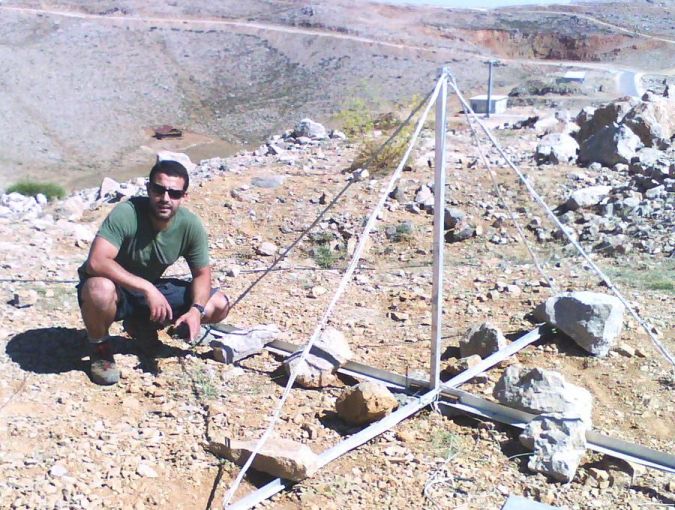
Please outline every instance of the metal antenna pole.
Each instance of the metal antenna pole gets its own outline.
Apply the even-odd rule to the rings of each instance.
[[[493,61],[491,60],[488,62],[489,64],[488,89],[487,94],[487,104],[486,113],[487,118],[490,118],[491,103],[492,89],[492,81]]]
[[[444,248],[445,170],[446,113],[447,97],[447,75],[445,67],[442,72],[442,83],[436,103],[435,130],[435,163],[434,196],[433,243],[433,274],[432,297],[432,326],[431,369],[430,388],[437,389],[440,384],[441,358],[441,336],[443,281],[443,254]]]

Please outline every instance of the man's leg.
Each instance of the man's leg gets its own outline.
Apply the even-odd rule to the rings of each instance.
[[[116,286],[110,279],[99,277],[91,277],[82,283],[80,291],[81,311],[91,349],[90,357],[91,363],[91,379],[97,384],[108,385],[117,383],[119,379],[119,372],[116,366],[108,337],[109,328],[116,317],[118,297]]]
[[[226,318],[230,309],[230,304],[228,299],[221,291],[217,291],[212,294],[205,307],[205,313],[201,323],[208,324],[218,323]]]

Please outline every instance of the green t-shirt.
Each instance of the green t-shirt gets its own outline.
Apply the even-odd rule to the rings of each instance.
[[[181,206],[166,229],[158,232],[153,227],[150,220],[149,202],[147,197],[135,197],[116,206],[105,219],[97,234],[119,248],[119,252],[115,259],[124,269],[153,283],[161,277],[165,270],[180,257],[184,257],[191,269],[199,269],[209,265],[207,234],[200,220],[195,214]]]

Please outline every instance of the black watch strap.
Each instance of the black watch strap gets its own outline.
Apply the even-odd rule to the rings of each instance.
[[[192,305],[192,307],[197,309],[200,313],[200,315],[202,318],[205,314],[205,310],[204,306],[195,303],[195,304]]]

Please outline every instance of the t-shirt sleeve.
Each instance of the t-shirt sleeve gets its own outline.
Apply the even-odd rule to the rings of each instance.
[[[104,220],[97,234],[111,243],[118,248],[122,246],[124,239],[133,234],[134,218],[135,212],[131,204],[124,202],[115,207]]]
[[[202,223],[196,216],[192,216],[188,233],[188,241],[183,255],[191,269],[200,269],[209,265],[208,240],[208,235]]]

